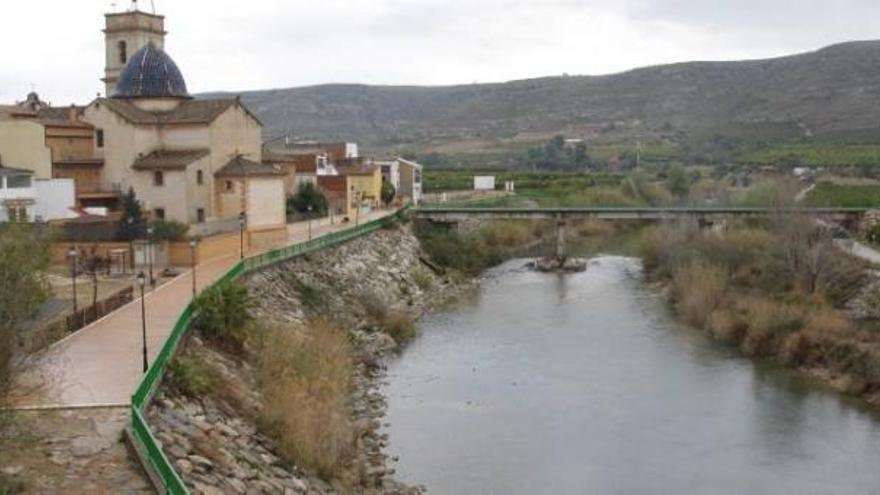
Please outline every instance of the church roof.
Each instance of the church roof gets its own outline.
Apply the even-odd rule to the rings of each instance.
[[[161,149],[155,150],[146,155],[141,156],[137,158],[131,167],[136,170],[177,170],[184,169],[190,164],[208,155],[211,152],[207,149],[200,149],[176,150]]]
[[[160,112],[152,112],[141,109],[128,100],[111,98],[99,98],[93,104],[98,105],[103,104],[119,115],[130,123],[139,125],[180,124],[207,124],[212,122],[225,111],[236,104],[241,105],[243,109],[259,122],[255,116],[235,98],[203,100],[185,100],[172,110]]]
[[[286,172],[280,170],[268,164],[258,163],[247,159],[239,154],[223,167],[215,173],[215,177],[236,177],[259,176],[281,176],[286,175]]]
[[[115,87],[114,98],[151,98],[174,97],[190,98],[183,76],[172,58],[166,52],[151,43],[149,43],[132,55],[122,70]]]

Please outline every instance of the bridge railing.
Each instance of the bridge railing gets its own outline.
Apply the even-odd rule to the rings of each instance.
[[[169,494],[188,494],[189,490],[173,466],[157,440],[145,418],[146,410],[153,396],[161,383],[168,365],[196,315],[192,302],[183,310],[157,356],[146,372],[132,396],[131,413],[132,417],[131,436],[135,447],[138,451],[152,480]],[[233,281],[250,272],[318,250],[338,245],[382,228],[389,217],[385,217],[354,227],[324,235],[315,239],[281,248],[271,250],[261,254],[246,258],[238,263],[211,285],[211,287],[227,281]],[[400,215],[405,211],[401,210],[395,214]]]

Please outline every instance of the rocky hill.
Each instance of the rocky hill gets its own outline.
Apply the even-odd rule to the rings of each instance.
[[[336,84],[309,87],[243,92],[242,99],[265,121],[267,138],[289,132],[299,137],[348,139],[378,145],[509,136],[522,132],[577,132],[587,129],[613,127],[635,129],[639,132],[664,129],[690,133],[732,126],[756,127],[781,124],[808,133],[877,128],[880,118],[880,41],[862,41],[835,45],[813,52],[773,59],[730,62],[694,62],[643,68],[607,76],[561,76],[501,83],[435,87],[346,85]]]

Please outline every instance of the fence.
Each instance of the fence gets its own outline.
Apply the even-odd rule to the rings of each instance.
[[[145,463],[144,467],[154,481],[166,492],[172,494],[189,494],[188,490],[182,479],[173,467],[152,432],[144,416],[146,408],[159,385],[169,362],[195,316],[193,307],[190,303],[182,312],[164,345],[144,376],[132,397],[132,434],[133,440]],[[336,232],[305,242],[269,251],[240,261],[211,286],[235,280],[246,273],[311,252],[340,244],[380,229],[385,225],[386,219],[379,219],[348,229]],[[402,210],[396,214],[402,214]]]
[[[127,303],[133,300],[133,287],[128,287],[123,289],[103,300],[99,301],[95,304],[82,308],[71,314],[66,317],[66,328],[68,332],[73,332],[91,323],[117,309]]]

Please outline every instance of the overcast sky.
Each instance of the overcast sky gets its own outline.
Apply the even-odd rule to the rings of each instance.
[[[157,12],[166,16],[166,49],[180,66],[191,92],[258,89],[342,82],[377,84],[446,84],[501,81],[547,75],[611,73],[646,65],[693,60],[724,60],[768,57],[812,50],[841,41],[880,38],[880,0],[309,0],[154,0]],[[86,103],[102,89],[103,53],[103,13],[112,9],[110,0],[3,0],[0,4],[0,104],[22,99],[32,87],[53,104]],[[117,0],[117,10],[128,8],[129,0]],[[150,0],[140,0],[141,10],[150,10]]]

